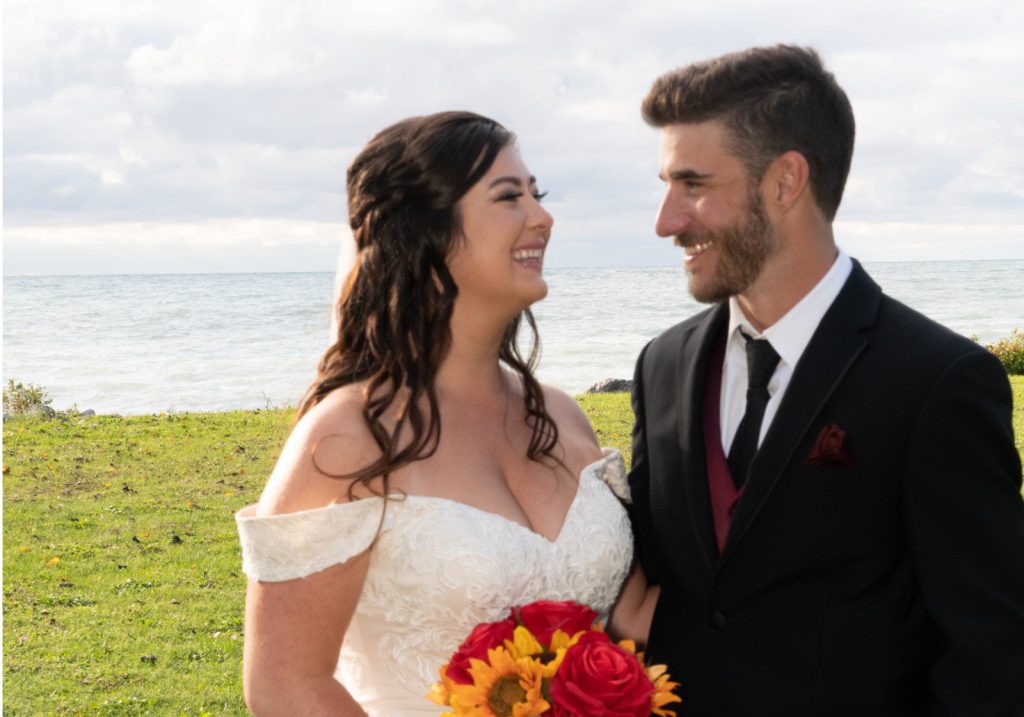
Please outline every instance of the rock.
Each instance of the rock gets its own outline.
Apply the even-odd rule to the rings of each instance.
[[[630,392],[632,388],[632,380],[622,379],[606,379],[593,385],[587,389],[585,393],[613,393]]]
[[[89,417],[97,415],[95,411],[91,409],[87,409],[81,412],[80,411],[79,416],[85,417]]]
[[[36,405],[29,409],[28,414],[29,415],[38,417],[49,418],[55,415],[55,410],[51,407],[47,405]]]

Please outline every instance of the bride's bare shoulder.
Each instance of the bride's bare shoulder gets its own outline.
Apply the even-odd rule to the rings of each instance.
[[[575,445],[600,457],[599,445],[589,420],[577,400],[564,391],[548,385],[542,385],[546,409],[558,427],[561,442],[566,445]]]
[[[363,385],[351,384],[337,388],[304,413],[293,427],[259,501],[257,515],[279,514],[319,507],[335,502],[346,502],[349,498],[349,487],[354,483],[351,474],[373,463],[381,454],[363,416]],[[373,494],[365,486],[357,484],[353,486],[354,496],[363,497]]]

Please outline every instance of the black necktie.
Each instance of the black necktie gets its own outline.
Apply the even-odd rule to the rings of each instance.
[[[758,443],[765,410],[770,398],[767,387],[780,358],[767,340],[751,338],[741,331],[746,344],[748,375],[748,387],[746,397],[746,407],[729,452],[728,461],[733,481],[737,488],[742,487],[746,481],[750,464],[758,449]]]

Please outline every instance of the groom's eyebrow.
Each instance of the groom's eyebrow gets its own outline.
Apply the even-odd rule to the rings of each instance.
[[[713,175],[710,173],[701,173],[691,169],[683,169],[670,172],[669,178],[673,180],[685,180],[689,181],[696,180],[703,180],[710,179]],[[659,175],[659,178],[666,182],[664,175]]]

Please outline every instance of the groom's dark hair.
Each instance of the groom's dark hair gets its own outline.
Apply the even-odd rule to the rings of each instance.
[[[743,161],[752,180],[759,180],[770,163],[783,153],[794,149],[802,154],[810,165],[810,185],[818,206],[831,222],[838,210],[851,162],[855,131],[854,113],[846,95],[814,49],[785,45],[754,48],[686,66],[666,73],[657,79],[642,104],[643,117],[651,126],[660,127],[680,123],[688,124],[714,120],[722,121],[728,130],[728,149]]]

